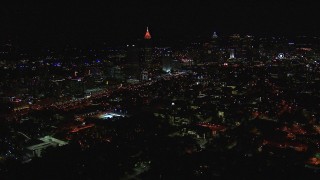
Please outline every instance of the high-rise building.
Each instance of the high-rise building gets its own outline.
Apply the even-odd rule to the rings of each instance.
[[[126,78],[132,78],[137,79],[139,76],[140,72],[139,61],[140,53],[139,48],[134,44],[130,44],[132,45],[127,45],[127,49],[126,60],[125,66]]]
[[[239,59],[239,57],[246,60],[252,60],[254,55],[254,37],[250,35],[247,35],[242,38],[241,51],[237,52],[237,56]]]
[[[162,64],[162,70],[168,73],[169,72],[171,72],[171,70],[173,67],[173,63],[172,52],[171,48],[167,47],[163,48],[158,48],[158,49],[160,52],[160,57]]]
[[[229,45],[228,43],[230,54],[230,58],[228,59],[233,59],[235,58],[235,54],[237,54],[237,58],[239,58],[238,55],[241,54],[241,41],[242,39],[240,35],[238,34],[234,34],[230,36],[229,37]]]
[[[202,61],[205,62],[214,62],[218,61],[219,57],[220,48],[219,47],[219,40],[218,36],[216,32],[214,32],[210,39],[211,40],[206,41],[203,45]]]
[[[216,32],[214,32],[212,36],[211,43],[210,41],[211,47],[211,61],[218,61],[219,57],[220,48],[218,47],[220,47],[219,44],[219,40],[218,36]]]
[[[149,68],[152,64],[152,50],[153,52],[151,41],[151,37],[148,27],[147,28],[144,38],[145,42],[144,51],[144,56],[143,60],[144,68]]]
[[[230,55],[229,59],[235,59],[235,50],[234,49],[230,49]]]

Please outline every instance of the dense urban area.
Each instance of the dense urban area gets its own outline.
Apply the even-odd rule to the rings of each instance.
[[[210,36],[190,41],[180,41],[173,44],[157,41],[152,38],[152,29],[147,28],[144,36],[134,42],[114,46],[101,42],[89,48],[67,45],[62,48],[41,48],[36,51],[25,49],[10,41],[3,41],[0,48],[0,129],[0,173],[1,179],[181,179],[254,179],[289,178],[300,179],[320,177],[320,38],[309,36],[283,37],[263,37],[241,34],[221,35],[215,32]]]

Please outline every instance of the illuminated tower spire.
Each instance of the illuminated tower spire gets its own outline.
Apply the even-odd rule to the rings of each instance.
[[[149,32],[148,28],[147,26],[147,30],[146,33],[144,37],[144,39],[148,40],[151,39],[151,36]]]

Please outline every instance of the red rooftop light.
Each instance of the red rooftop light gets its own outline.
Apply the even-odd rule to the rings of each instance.
[[[151,36],[149,32],[148,28],[147,26],[147,30],[146,33],[144,37],[144,39],[148,40],[151,39]]]

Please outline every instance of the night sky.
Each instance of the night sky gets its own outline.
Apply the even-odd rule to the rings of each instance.
[[[53,41],[65,41],[79,39],[95,40],[100,39],[114,41],[123,41],[135,39],[143,37],[146,26],[149,26],[153,38],[176,39],[180,39],[210,36],[215,30],[220,34],[225,34],[236,33],[262,35],[273,35],[277,34],[286,35],[299,35],[303,34],[312,35],[320,35],[320,28],[317,20],[320,14],[318,5],[314,2],[298,1],[284,2],[255,0],[249,1],[230,0],[222,1],[207,0],[187,1],[156,1],[136,0],[124,1],[120,0],[116,1],[105,0],[103,1],[87,1],[87,3],[82,3],[75,1],[67,1],[63,2],[59,1],[41,1],[36,3],[33,1],[26,1],[22,3],[12,3],[0,6],[1,12],[0,16],[1,26],[0,30],[2,38],[12,37],[27,41],[31,40],[48,42]]]

